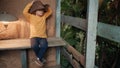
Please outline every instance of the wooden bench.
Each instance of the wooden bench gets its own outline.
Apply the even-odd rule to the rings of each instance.
[[[12,39],[10,40],[0,40],[0,50],[5,50],[18,49],[26,49],[31,48],[30,41],[30,39]],[[52,47],[63,46],[65,45],[64,41],[60,38],[54,37],[50,38],[48,38],[48,47]]]
[[[1,51],[6,50],[21,50],[21,56],[22,68],[27,68],[27,58],[26,49],[30,49],[31,47],[30,43],[30,39],[12,39],[10,40],[0,40],[0,49]],[[56,57],[57,61],[61,61],[59,60],[60,56],[59,58],[60,52],[59,46],[60,47],[66,45],[64,41],[60,38],[56,37],[54,37],[46,39],[48,40],[48,47],[56,47],[57,48],[58,47],[56,54]]]

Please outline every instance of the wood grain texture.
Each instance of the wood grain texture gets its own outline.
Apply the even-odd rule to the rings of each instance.
[[[75,49],[71,46],[69,46],[71,45],[67,46],[67,51],[72,54],[72,55],[77,61],[81,63],[82,66],[85,66],[85,56],[84,56],[81,54]]]
[[[21,62],[20,53],[21,55],[21,50],[7,50],[5,51],[0,51],[0,68],[22,68],[22,67],[21,64],[22,66]],[[44,56],[44,57],[47,61],[44,66],[44,68],[51,68],[55,66],[56,66],[56,58],[55,60],[56,56],[55,58],[56,51],[55,53],[56,49],[53,47],[52,47],[48,49]],[[27,52],[27,56],[28,62],[27,60],[28,64],[27,62],[28,66],[28,68],[41,68],[35,63],[34,63],[33,59],[37,58],[36,57],[32,49],[28,49]]]
[[[74,59],[72,60],[73,66],[75,68],[81,68],[79,63]]]
[[[20,23],[16,23],[19,21],[15,22],[15,21],[11,23],[8,23],[6,28],[5,25],[7,25],[1,22],[0,23],[0,39],[14,39],[19,38],[19,30],[18,32],[19,26],[18,28],[19,24]]]
[[[74,50],[72,50],[71,52],[66,52],[69,51],[64,48],[61,48],[62,55],[66,58],[69,63],[75,68],[81,68],[81,65],[80,64],[84,65],[81,63],[81,59],[85,59],[81,57],[81,56],[80,54],[79,59],[76,59],[76,57],[79,57],[72,53],[76,53],[72,51]],[[85,60],[82,60],[83,63]],[[80,63],[79,64],[79,62],[80,62]]]
[[[30,41],[30,39],[12,39],[10,40],[0,40],[0,50],[4,50],[17,49],[26,49],[31,48]],[[60,38],[54,38],[56,37],[52,38],[48,38],[48,46],[51,47],[62,46],[66,45],[64,41]]]
[[[86,58],[85,62],[86,60],[85,67],[86,68],[94,68],[95,64],[95,56],[96,42],[97,30],[97,26],[98,20],[97,22],[98,18],[98,0],[88,0],[87,6],[88,4],[87,9],[88,9],[87,12],[87,32],[86,47]]]
[[[18,51],[20,49],[29,49],[31,47],[30,44],[30,40],[28,39],[29,37],[29,24],[24,17],[22,13],[23,10],[27,3],[28,3],[33,0],[0,0],[0,12],[4,12],[4,11],[17,17],[18,17],[19,21],[19,28],[18,30],[19,34],[19,38],[10,40],[11,39],[7,40],[0,40],[0,50],[4,51],[2,52],[9,50],[11,53],[7,55],[1,55],[5,57],[2,58],[6,59],[8,56],[12,56],[13,58],[13,60],[15,56],[16,57],[18,57],[16,60],[17,60],[19,61],[15,63],[17,64],[13,65],[15,64],[10,64],[6,62],[5,61],[5,64],[9,65],[6,67],[9,68],[14,68],[14,67],[11,66],[14,66],[17,68],[21,68],[21,64],[19,64],[21,61],[19,57],[21,57],[20,56],[16,56],[16,55],[17,54],[21,54],[17,52],[16,51]],[[61,42],[60,39],[55,38],[57,39],[52,40],[54,39],[50,39],[48,40],[49,44],[49,48],[50,47],[47,52],[46,55],[47,60],[47,64],[44,65],[49,66],[52,68],[53,68],[54,65],[56,65],[56,48],[54,47],[59,46],[65,45],[62,40]],[[56,33],[55,29],[56,31],[55,27],[56,29],[55,23],[56,7],[56,0],[40,0],[45,4],[49,4],[52,9],[52,13],[53,12],[51,16],[49,16],[51,17],[47,19],[47,29],[48,37],[54,37],[56,36],[55,33],[56,35],[55,31]],[[32,64],[29,62],[30,63],[29,66],[31,68],[40,68],[37,66],[34,65],[36,64]],[[34,57],[36,56],[31,54],[33,53],[31,52],[27,52],[29,53],[28,58],[33,56]],[[11,51],[12,49],[13,51],[14,52],[14,51],[17,53],[13,53]],[[8,58],[11,60],[8,62],[11,62],[12,58]],[[4,63],[2,63],[4,64],[0,64],[4,66],[5,66]],[[4,53],[6,54],[9,52]],[[11,55],[15,55],[14,57],[13,56]],[[30,62],[30,59],[28,59],[29,60]],[[16,65],[17,65],[19,66],[15,66]],[[1,60],[0,62],[1,63]]]
[[[57,65],[56,64],[56,58],[55,60],[56,56],[55,58],[56,52],[54,51],[56,51],[54,47],[50,48],[49,48],[45,54],[44,57],[45,58],[47,62],[45,63],[44,67],[49,67]],[[38,68],[40,67],[36,65],[36,62],[35,64],[33,59],[37,58],[36,57],[34,53],[30,48],[28,51],[28,68]]]
[[[23,13],[22,13],[24,8],[27,4],[28,3],[32,1],[33,0],[9,0],[11,1],[7,0],[0,0],[0,13],[5,12],[9,13],[10,14],[11,14],[21,20],[22,18],[22,20],[26,20],[24,16],[23,17]],[[56,8],[56,0],[40,0],[45,4],[49,4],[52,10],[52,14],[47,20],[47,32],[49,37],[54,37],[55,35],[55,22]],[[20,38],[27,38],[25,37],[29,38],[28,35],[29,37],[29,29],[25,29],[28,27],[24,27],[30,25],[25,23],[28,23],[25,21],[21,21],[22,28],[19,30],[22,30]],[[26,32],[27,30],[28,32]]]
[[[20,55],[20,51],[16,50],[13,50],[9,51],[0,51],[0,68],[21,68],[21,62]]]
[[[120,27],[119,26],[115,26],[113,25],[107,24],[100,22],[98,22],[97,29],[97,35],[104,38],[114,41],[120,43]],[[85,19],[74,17],[62,15],[61,18],[63,23],[65,23],[80,29],[86,31],[87,31],[87,20]],[[73,24],[73,22],[74,22],[74,23]]]

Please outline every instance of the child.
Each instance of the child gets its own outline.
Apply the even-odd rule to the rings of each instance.
[[[30,23],[30,32],[31,46],[36,55],[37,59],[35,62],[41,66],[43,66],[44,61],[43,60],[44,52],[45,54],[47,47],[48,49],[48,43],[46,39],[47,38],[46,29],[46,20],[52,13],[52,11],[48,5],[44,5],[40,0],[36,0],[32,2],[27,5],[23,11],[23,13],[26,18]]]

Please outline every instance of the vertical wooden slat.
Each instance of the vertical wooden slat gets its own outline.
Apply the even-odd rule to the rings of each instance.
[[[97,25],[98,11],[98,0],[88,0],[88,5],[87,9],[88,7],[87,16],[87,23],[88,21],[87,28],[88,26],[87,31],[87,41],[86,54],[86,63],[85,68],[94,68],[95,64],[94,65],[95,57],[95,51],[96,47],[95,49],[96,45],[96,37],[97,27],[96,29]]]
[[[60,24],[61,22],[60,23],[61,19],[61,12],[60,14],[61,8],[61,0],[56,0],[56,37],[60,37]],[[56,59],[58,66],[60,63],[60,47],[57,47],[56,50]]]
[[[26,54],[26,50],[24,49],[25,50],[21,50],[21,58],[22,68],[27,68],[27,59]]]
[[[57,65],[60,65],[60,47],[56,47],[56,59]]]
[[[56,3],[57,1],[56,6],[56,37],[60,37],[60,25],[61,21],[60,23],[61,19],[61,12],[60,14],[61,8],[61,0],[57,0]]]

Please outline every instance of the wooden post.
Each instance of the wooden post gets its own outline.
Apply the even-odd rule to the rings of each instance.
[[[60,23],[61,19],[61,12],[60,14],[61,8],[61,0],[57,0],[56,3],[57,1],[56,6],[56,37],[60,37],[60,25],[61,21]]]
[[[95,64],[94,65],[95,58],[95,54],[96,44],[96,40],[97,26],[98,10],[98,0],[88,0],[88,5],[87,9],[88,7],[87,16],[87,23],[88,21],[87,28],[87,41],[86,54],[86,61],[85,68],[94,68]]]
[[[61,22],[60,23],[61,19],[61,12],[60,14],[61,8],[61,0],[57,0],[56,3],[56,37],[60,37],[60,24]],[[56,57],[57,65],[60,65],[60,47],[56,47]]]
[[[21,51],[21,58],[22,68],[27,68],[27,59],[26,50],[24,49],[22,50]]]

